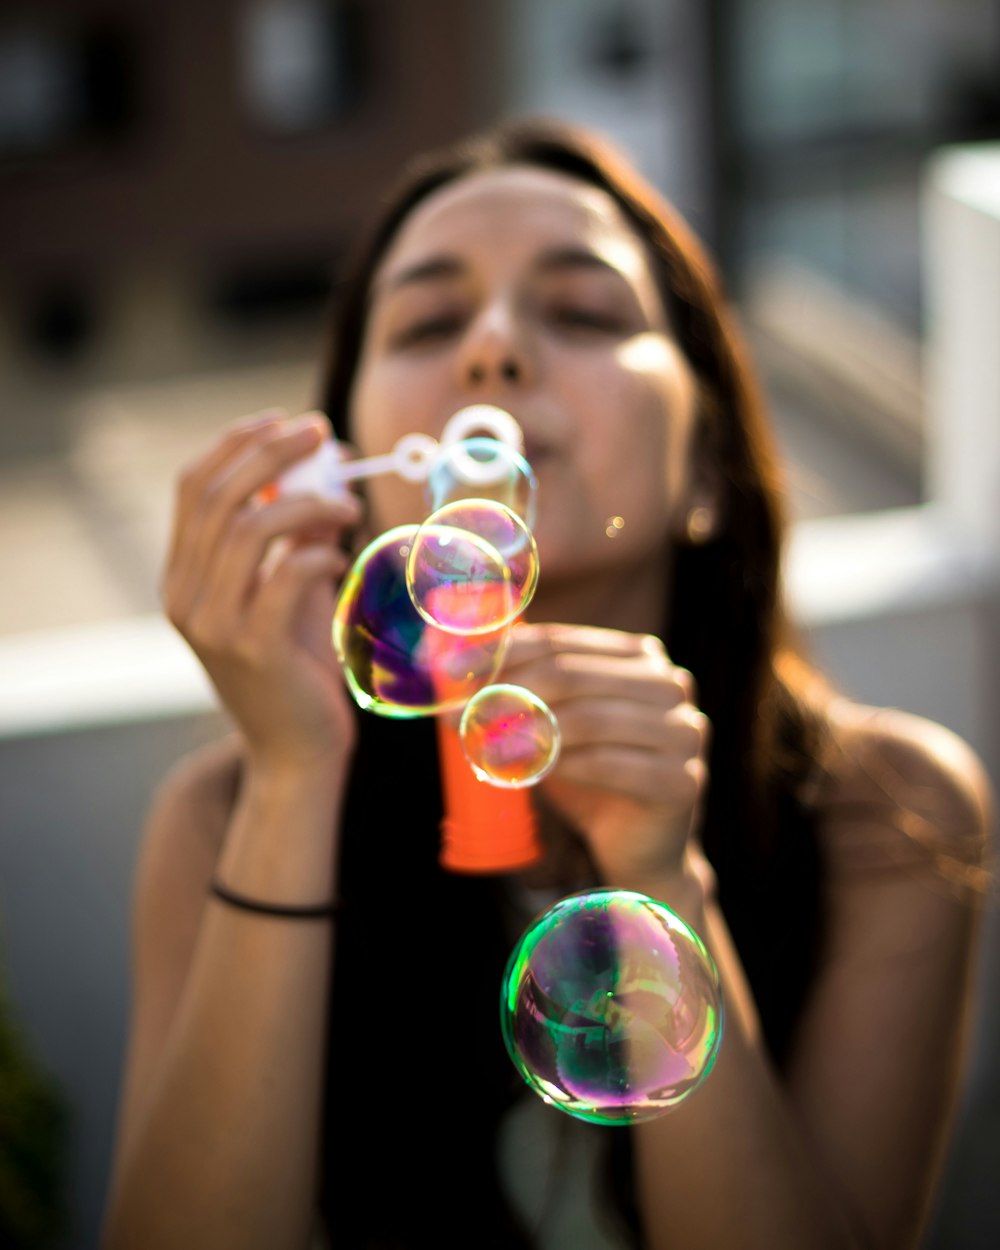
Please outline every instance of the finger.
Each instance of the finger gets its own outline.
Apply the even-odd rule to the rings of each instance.
[[[299,496],[262,507],[247,505],[236,515],[214,551],[208,551],[200,558],[192,555],[186,559],[177,555],[168,565],[164,579],[164,602],[176,625],[197,606],[207,601],[234,607],[241,604],[257,577],[268,546],[279,537],[294,534],[311,534],[337,546],[346,528],[355,522],[361,506],[353,499],[327,500]]]
[[[667,759],[684,759],[705,754],[708,737],[708,717],[690,705],[684,703],[672,710],[637,704],[633,701],[607,699],[571,701],[555,709],[563,746],[567,750],[588,746],[611,746],[652,751]]]
[[[618,699],[668,710],[688,700],[689,687],[680,670],[651,663],[646,656],[612,656],[572,652],[567,652],[512,664],[505,662],[503,673],[504,680],[527,687],[553,707],[575,699]]]
[[[279,539],[286,539],[290,546],[316,544],[339,550],[344,531],[357,521],[361,505],[352,497],[347,500],[325,500],[310,495],[279,500],[262,508],[246,507],[233,521],[223,541],[219,545],[201,592],[215,599],[221,613],[235,620],[243,613],[261,581],[269,556]]]
[[[361,503],[353,493],[332,498],[314,496],[290,496],[267,505],[245,504],[231,516],[228,527],[213,541],[209,533],[199,532],[191,513],[181,507],[176,525],[173,548],[166,564],[162,581],[162,595],[168,614],[175,622],[203,598],[213,595],[219,568],[227,574],[226,583],[248,584],[247,562],[258,564],[263,555],[261,548],[277,536],[299,530],[303,536],[314,536],[339,546],[345,532],[358,524],[361,516]]]
[[[658,651],[665,656],[662,645],[655,636],[597,627],[560,624],[534,624],[519,622],[511,632],[510,654],[516,662],[528,661],[570,652],[621,657],[651,655]]]
[[[328,582],[332,584],[342,578],[350,559],[341,549],[320,543],[310,543],[287,549],[257,596],[249,618],[249,627],[263,639],[276,641],[289,635],[303,599],[319,583]]]
[[[314,452],[330,431],[320,414],[308,414],[269,427],[239,447],[235,452],[204,485],[194,502],[196,508],[208,505],[223,513],[242,506],[294,464]]]
[[[205,484],[246,444],[270,429],[276,429],[287,416],[286,410],[272,407],[230,423],[209,450],[181,467],[176,476],[175,503],[168,564],[179,542],[185,501],[199,496]]]
[[[198,496],[204,487],[240,450],[253,441],[282,426],[288,419],[288,412],[282,408],[269,408],[236,420],[225,427],[221,435],[208,450],[181,468],[177,476],[180,495]]]
[[[171,554],[171,564],[200,581],[214,551],[235,514],[243,509],[256,491],[279,475],[283,470],[315,449],[323,437],[323,426],[316,417],[298,421],[289,421],[259,432],[238,449],[196,493],[190,483],[184,484],[178,499],[176,542]]]
[[[632,634],[625,631],[563,625],[529,625],[520,622],[512,631],[505,667],[506,678],[528,686],[546,680],[545,673],[561,673],[569,686],[576,679],[616,672],[622,681],[642,680],[644,676],[669,678],[675,688],[672,702],[676,701],[678,688],[682,699],[694,704],[698,702],[697,683],[689,670],[671,662],[660,639],[653,635]],[[620,665],[604,669],[599,658],[622,661]]]
[[[707,779],[707,766],[704,760],[694,757],[665,763],[658,752],[622,748],[611,745],[562,748],[558,762],[550,777],[560,783],[569,783],[590,790],[599,789],[649,804],[681,808],[694,804],[702,792]]]

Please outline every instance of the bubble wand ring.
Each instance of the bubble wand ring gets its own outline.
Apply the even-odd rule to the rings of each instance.
[[[467,484],[489,485],[499,480],[507,470],[502,458],[478,459],[460,446],[474,434],[485,432],[485,436],[520,454],[524,448],[520,427],[510,414],[493,405],[477,404],[459,410],[446,422],[439,441],[422,432],[403,435],[389,452],[352,460],[344,458],[341,444],[333,440],[324,441],[316,451],[283,474],[266,497],[313,492],[327,498],[343,497],[346,483],[392,473],[409,482],[425,482],[442,456],[448,456],[453,466]]]

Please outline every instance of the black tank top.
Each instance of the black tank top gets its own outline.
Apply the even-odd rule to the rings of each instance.
[[[445,873],[437,866],[441,797],[434,726],[430,720],[398,721],[358,712],[359,744],[344,811],[340,887],[344,908],[337,925],[329,1026],[321,1207],[339,1245],[358,1250],[392,1250],[428,1246],[511,1250],[532,1244],[502,1197],[495,1161],[498,1121],[525,1087],[504,1049],[499,1024],[500,985],[510,946],[500,881]],[[756,862],[738,836],[715,850],[720,901],[755,994],[769,1048],[781,1066],[814,968],[821,928],[814,818],[791,794],[778,794],[775,805],[776,833],[766,862]],[[609,1190],[626,1217],[632,1208],[628,1132],[614,1130],[609,1160]]]

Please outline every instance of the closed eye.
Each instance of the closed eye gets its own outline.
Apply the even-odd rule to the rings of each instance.
[[[447,314],[416,321],[405,327],[395,336],[395,344],[399,346],[416,345],[435,340],[445,338],[457,332],[461,325],[461,318],[455,314]]]
[[[624,319],[619,315],[606,310],[577,306],[558,306],[550,310],[549,317],[556,325],[570,329],[587,330],[608,333],[621,333],[627,328]]]

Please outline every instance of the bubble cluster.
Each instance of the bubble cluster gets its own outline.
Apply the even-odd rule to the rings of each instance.
[[[543,700],[526,688],[510,684],[494,684],[483,687],[469,699],[462,714],[459,731],[463,750],[473,770],[480,779],[500,787],[515,789],[537,784],[557,763],[560,745],[560,735],[556,718]]]
[[[570,895],[557,902],[528,926],[510,954],[501,989],[501,1027],[507,1051],[524,1080],[547,1103],[578,1119],[605,1125],[636,1123],[664,1115],[693,1093],[711,1072],[722,1039],[723,1003],[717,970],[700,937],[665,904],[637,892],[605,889]]]
[[[525,460],[507,443],[489,438],[472,437],[447,443],[436,452],[428,487],[437,504],[422,523],[396,527],[372,541],[356,559],[341,588],[333,617],[333,644],[353,697],[362,708],[384,716],[408,719],[465,707],[460,733],[464,753],[478,779],[509,790],[535,784],[555,765],[560,744],[556,719],[540,698],[520,687],[496,685],[485,698],[473,698],[495,680],[508,648],[511,628],[533,597],[539,574],[538,550],[527,518],[534,515],[535,480]],[[470,421],[476,411],[464,410]]]

